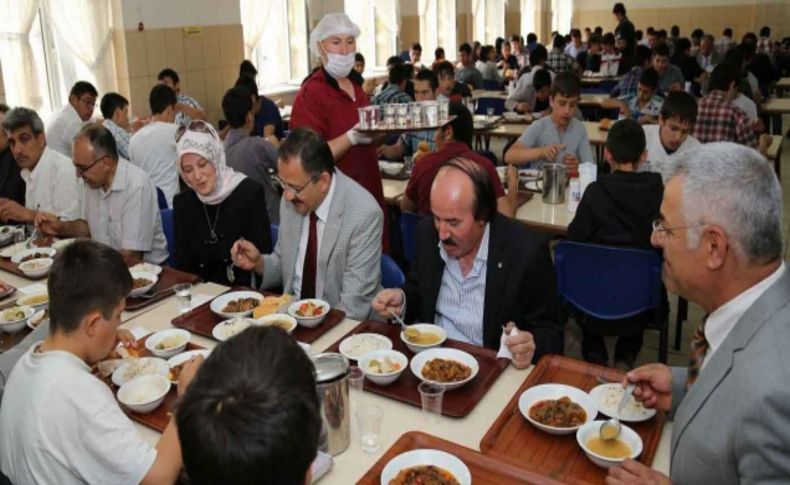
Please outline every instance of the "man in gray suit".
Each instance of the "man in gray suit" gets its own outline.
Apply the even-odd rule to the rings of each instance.
[[[790,476],[790,353],[786,350],[790,337],[790,279],[782,259],[782,192],[772,167],[756,150],[732,143],[709,143],[674,165],[661,206],[661,219],[654,224],[652,242],[664,252],[663,278],[668,290],[698,304],[708,315],[694,336],[689,368],[672,368],[652,363],[629,372],[626,380],[638,384],[634,394],[647,406],[674,413],[670,468],[671,481],[684,484],[788,483]],[[610,470],[606,484],[671,483],[669,478],[632,460]]]
[[[307,128],[294,129],[279,149],[278,173],[284,188],[284,199],[281,203],[279,236],[273,254],[263,255],[248,241],[238,240],[230,251],[236,265],[246,270],[254,270],[263,277],[262,288],[282,286],[284,292],[293,294],[298,298],[321,298],[353,319],[366,319],[370,312],[370,303],[380,285],[380,267],[383,215],[380,207],[367,190],[336,169],[329,146],[321,136]]]

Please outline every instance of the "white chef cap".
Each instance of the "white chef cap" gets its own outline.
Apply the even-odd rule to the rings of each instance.
[[[356,39],[360,34],[360,28],[344,13],[329,13],[322,18],[310,34],[309,41],[311,52],[317,57],[321,57],[321,53],[318,47],[320,42],[332,36],[339,35],[353,35]]]

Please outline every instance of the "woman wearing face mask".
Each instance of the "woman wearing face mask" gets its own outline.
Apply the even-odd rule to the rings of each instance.
[[[331,13],[325,15],[310,34],[309,45],[312,53],[321,59],[322,67],[316,70],[305,80],[294,101],[291,117],[292,128],[305,126],[315,130],[327,140],[338,168],[345,174],[367,189],[384,209],[382,182],[378,166],[376,146],[381,140],[362,135],[355,130],[359,120],[358,109],[370,105],[362,86],[363,77],[353,69],[356,51],[356,38],[360,33],[359,28],[344,13]],[[385,250],[388,246],[388,231],[385,223],[383,243]]]
[[[232,265],[230,257],[230,249],[236,240],[243,238],[251,242],[263,253],[271,253],[271,240],[270,225],[266,208],[264,189],[260,184],[227,166],[223,144],[214,128],[206,122],[197,120],[177,131],[177,170],[189,189],[175,196],[173,203],[175,232],[175,267],[200,276],[203,280],[225,285],[252,285],[250,273]],[[228,272],[229,265],[234,276],[231,282]]]

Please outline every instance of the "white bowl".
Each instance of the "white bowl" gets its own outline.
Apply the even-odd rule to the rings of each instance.
[[[169,375],[169,367],[166,361],[160,358],[150,357],[143,357],[145,358],[133,359],[126,361],[114,370],[112,377],[112,381],[116,386],[120,386],[133,379],[145,375],[157,374],[167,378]]]
[[[27,276],[32,277],[40,277],[46,275],[50,270],[54,260],[50,258],[39,258],[19,264],[18,268]]]
[[[380,481],[381,485],[388,485],[397,475],[401,470],[417,466],[433,465],[444,469],[451,473],[461,485],[471,485],[472,481],[471,473],[467,466],[457,457],[449,453],[443,451],[432,449],[417,449],[402,453],[389,461],[382,471]]]
[[[437,343],[431,344],[419,344],[411,342],[407,339],[403,331],[400,332],[400,339],[404,342],[411,352],[415,353],[415,354],[431,348],[439,347],[447,340],[447,334],[444,329],[434,324],[426,323],[418,323],[409,326],[423,332],[430,332],[438,334],[441,338]]]
[[[171,369],[184,363],[201,354],[206,360],[212,351],[208,349],[201,349],[197,350],[186,351],[178,354],[170,358],[167,362],[170,369]],[[178,382],[170,379],[173,375],[169,374],[168,377],[174,384]]]
[[[6,225],[0,227],[0,244],[6,243],[12,239],[16,233],[16,229],[14,226],[10,226]]]
[[[599,412],[605,416],[612,417],[617,413],[617,408],[624,392],[623,386],[619,383],[610,383],[597,386],[589,392],[597,407]],[[641,422],[651,419],[656,413],[655,409],[646,408],[636,401],[632,394],[629,400],[620,413],[619,418],[621,422]]]
[[[407,367],[409,362],[407,357],[403,353],[393,350],[376,350],[364,354],[358,361],[358,365],[367,379],[380,386],[385,386],[390,384],[397,380]],[[400,365],[399,369],[395,371],[387,373],[377,373],[369,371],[370,362],[374,359],[383,360],[386,357]]]
[[[242,332],[251,326],[257,325],[259,321],[249,318],[240,317],[238,318],[232,318],[218,323],[212,330],[212,336],[220,342],[225,341]]]
[[[24,294],[18,297],[16,301],[17,305],[24,306],[28,306],[32,307],[35,311],[41,310],[47,307],[49,302],[48,295],[45,291],[44,293],[28,294]],[[46,297],[45,301],[37,303],[34,302],[41,299],[41,297]]]
[[[310,328],[318,326],[324,319],[330,310],[331,308],[328,302],[320,299],[305,299],[294,302],[289,306],[287,312],[296,319],[299,325]],[[311,317],[307,316],[300,316],[297,312],[301,305],[307,303],[312,303],[323,309],[321,315]]]
[[[57,251],[53,248],[41,247],[33,247],[33,248],[24,250],[19,252],[12,256],[11,261],[16,264],[20,264],[22,260],[30,256],[35,255],[40,255],[31,259],[53,258]]]
[[[27,320],[26,325],[33,330],[39,327],[44,322],[49,320],[48,311],[47,309],[41,309],[31,316],[31,318]]]
[[[26,306],[16,306],[0,311],[0,332],[10,333],[14,333],[25,327],[28,321],[36,311],[32,307]],[[11,317],[11,313],[16,311],[17,310],[22,312],[24,316],[21,318],[6,318]]]
[[[586,414],[585,424],[594,420],[598,412],[597,408],[593,399],[586,393],[578,388],[562,384],[544,384],[531,387],[522,393],[519,399],[519,409],[524,417],[533,425],[539,429],[553,435],[564,435],[573,433],[583,425],[571,427],[559,427],[544,425],[530,418],[529,413],[529,409],[535,404],[540,401],[552,399],[556,400],[566,396],[583,408]]]
[[[393,176],[397,175],[401,173],[403,169],[403,163],[385,161],[381,160],[378,162],[381,171],[388,175]]]
[[[345,357],[350,360],[356,361],[360,359],[366,354],[372,351],[379,350],[389,350],[393,347],[392,342],[388,337],[374,333],[359,333],[348,337],[341,341],[339,348],[339,352]]]
[[[592,438],[599,436],[599,430],[603,420],[587,422],[584,426],[580,427],[576,433],[577,442],[589,459],[599,467],[608,468],[622,464],[625,458],[619,459],[608,458],[593,452],[587,447],[587,441]],[[617,438],[627,445],[631,451],[630,459],[635,459],[641,454],[643,447],[643,443],[641,438],[636,432],[626,425],[621,424],[622,428],[620,434]]]
[[[456,389],[466,384],[477,376],[479,369],[479,365],[476,359],[471,355],[466,352],[457,349],[445,348],[433,348],[421,352],[413,357],[410,364],[410,369],[415,376],[422,381],[441,386],[448,390]],[[463,380],[449,383],[435,381],[423,377],[422,370],[427,362],[437,358],[448,360],[453,360],[461,363],[471,368],[471,372],[470,376]]]
[[[162,267],[154,264],[143,262],[130,267],[130,272],[134,273],[135,272],[150,273],[158,275],[162,272]]]
[[[121,403],[132,411],[143,414],[149,413],[159,407],[164,400],[171,387],[171,383],[166,377],[159,375],[145,375],[130,380],[122,385],[117,393],[117,398]]]
[[[146,339],[145,346],[151,353],[157,357],[168,359],[184,351],[191,337],[190,332],[182,329],[168,329],[155,333]],[[172,342],[164,342],[172,344],[174,340],[178,345],[172,346],[162,349],[156,347],[166,339]]]
[[[260,317],[256,320],[260,326],[280,326],[278,325],[273,325],[277,322],[283,323],[285,328],[280,327],[290,334],[297,326],[297,320],[293,317],[289,315],[280,313],[275,313]]]
[[[213,300],[210,305],[210,309],[216,314],[224,318],[229,319],[240,317],[249,317],[253,312],[254,308],[243,312],[225,312],[224,309],[229,302],[244,298],[254,298],[258,301],[258,305],[264,299],[263,295],[254,291],[234,291],[219,296]]]
[[[158,275],[152,272],[130,271],[130,273],[133,279],[144,279],[150,282],[144,286],[132,289],[129,294],[130,297],[135,297],[144,294],[150,290],[157,283],[158,279]]]

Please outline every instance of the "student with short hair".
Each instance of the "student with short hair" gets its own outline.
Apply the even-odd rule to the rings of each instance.
[[[532,78],[532,85],[526,87],[526,91],[520,92],[514,91],[513,95],[509,96],[505,102],[505,108],[523,114],[528,114],[534,119],[550,114],[549,105],[549,98],[551,90],[552,76],[551,71],[544,69],[536,69]]]
[[[435,130],[420,130],[406,133],[399,137],[394,144],[379,146],[379,154],[384,156],[391,160],[397,160],[401,159],[405,156],[415,155],[416,162],[416,154],[433,151],[435,147],[434,136]],[[438,87],[438,79],[435,73],[427,69],[423,69],[418,72],[414,80],[415,98],[415,102],[434,101],[436,98],[436,91]],[[421,144],[423,147],[422,151],[420,148]]]
[[[253,99],[253,106],[254,122],[250,135],[264,138],[277,147],[280,141],[284,138],[284,125],[280,111],[277,105],[269,98],[259,93],[258,86],[254,78],[249,76],[240,76],[235,83],[235,87],[242,87],[249,91]]]
[[[563,36],[559,35],[555,35],[553,42],[553,48],[548,54],[546,62],[547,68],[557,73],[559,73],[567,71],[575,73],[579,71],[579,66],[575,58],[568,55],[565,51],[566,42]]]
[[[552,84],[550,96],[551,116],[544,117],[530,125],[519,139],[505,152],[505,162],[509,164],[526,165],[532,168],[539,168],[546,163],[563,163],[571,169],[575,169],[581,162],[595,162],[584,123],[575,118],[581,93],[580,78],[571,72],[559,73]]]
[[[155,448],[143,439],[119,406],[111,388],[91,374],[91,366],[105,359],[119,341],[121,319],[125,299],[132,287],[132,279],[121,255],[110,247],[88,240],[79,240],[59,252],[52,267],[47,285],[49,297],[50,332],[44,341],[34,345],[17,363],[8,380],[0,410],[0,467],[13,483],[51,483],[66,484],[89,483],[174,483],[182,466],[181,451],[174,419],[170,421]],[[182,370],[177,388],[179,396],[183,394],[203,359],[199,356]],[[134,339],[127,332],[122,341],[129,342]]]
[[[463,43],[459,48],[459,56],[460,66],[455,73],[455,80],[467,85],[474,89],[481,89],[483,86],[483,77],[480,71],[475,66],[472,47],[469,43]]]
[[[413,67],[409,64],[400,64],[394,66],[389,70],[387,86],[378,94],[373,97],[372,104],[379,105],[397,103],[408,103],[413,102],[412,98],[405,92],[407,83],[411,78],[413,74]]]
[[[92,84],[86,81],[78,81],[71,88],[67,103],[53,114],[46,126],[47,142],[49,148],[54,150],[69,158],[71,157],[71,143],[73,139],[86,123],[90,121],[94,111],[98,92]]]
[[[127,160],[129,159],[129,143],[132,133],[132,128],[129,118],[129,103],[127,99],[118,93],[111,92],[104,95],[101,100],[100,107],[103,119],[102,125],[109,130],[115,140],[118,153],[121,157]]]
[[[647,161],[639,166],[640,171],[650,171],[660,173],[665,179],[668,175],[670,167],[674,161],[686,155],[701,145],[699,141],[691,135],[696,122],[698,109],[696,99],[688,93],[680,91],[671,93],[667,96],[662,105],[657,125],[649,125],[643,127],[646,139],[647,155]]]
[[[177,94],[176,114],[175,123],[180,126],[184,126],[194,119],[205,120],[207,116],[197,100],[180,92],[180,79],[176,71],[170,68],[166,68],[159,72],[157,79],[159,82],[171,88]]]
[[[658,86],[658,91],[660,95],[665,95],[671,91],[680,91],[684,90],[684,84],[685,80],[682,71],[677,66],[670,64],[670,55],[669,48],[664,44],[659,44],[653,47],[652,55],[653,67],[659,75]]]
[[[614,98],[625,95],[636,94],[637,92],[639,81],[644,70],[652,66],[651,51],[649,47],[639,44],[635,47],[634,64],[630,71],[626,73],[611,92],[610,96]]]
[[[437,99],[448,99],[454,102],[460,102],[462,98],[468,97],[472,96],[469,86],[455,79],[455,69],[451,62],[445,60],[436,64],[434,71],[438,77]]]
[[[643,71],[639,81],[637,93],[633,94],[623,95],[616,99],[606,99],[601,104],[603,108],[608,109],[620,108],[621,118],[632,118],[640,124],[652,124],[657,122],[663,102],[662,98],[656,95],[658,80],[658,75],[654,69],[650,68]]]
[[[616,122],[610,130],[606,140],[605,157],[611,169],[611,174],[599,174],[597,180],[587,187],[568,230],[568,238],[573,241],[643,249],[651,249],[652,221],[659,217],[659,210],[663,194],[663,184],[660,174],[648,172],[638,172],[638,168],[646,159],[646,140],[641,126],[633,120],[627,119]],[[624,320],[606,321],[587,316],[583,320],[582,354],[585,360],[601,365],[608,365],[609,361],[603,335],[617,333],[619,337],[616,345],[614,359],[616,368],[631,370],[642,346],[643,333],[648,321],[648,315],[638,315]]]

